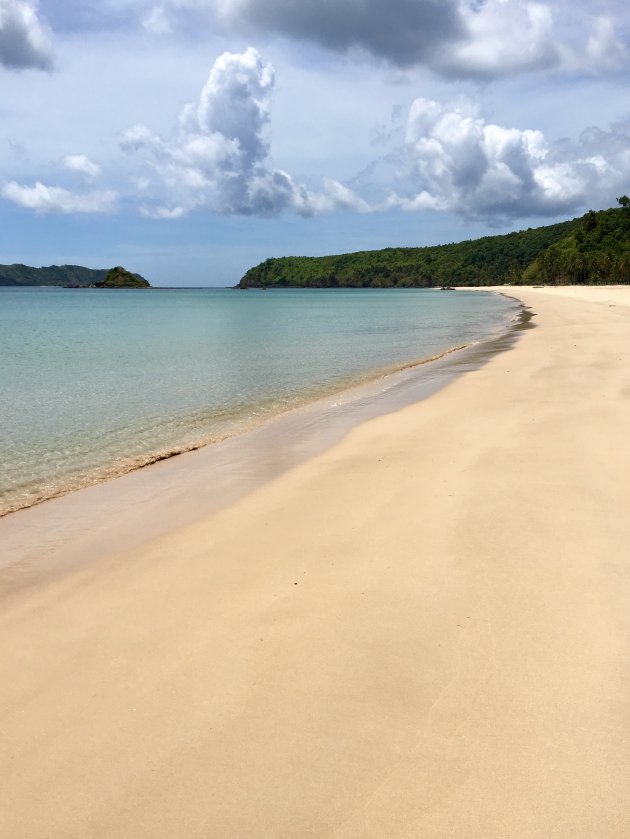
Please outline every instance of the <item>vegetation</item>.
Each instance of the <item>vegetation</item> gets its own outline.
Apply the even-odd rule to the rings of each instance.
[[[560,284],[598,284],[630,282],[630,201],[622,204],[622,208],[596,212],[590,211],[580,220],[580,224],[567,235],[541,253],[525,272],[523,278],[525,282],[548,282]]]
[[[619,209],[591,212],[580,218],[544,227],[446,245],[418,248],[397,248],[321,257],[289,257],[270,259],[247,271],[237,288],[306,287],[423,287],[539,283],[585,283],[630,282],[630,199],[625,204],[621,196]]]
[[[147,280],[139,275],[131,273],[121,266],[116,266],[108,271],[106,276],[103,282],[97,283],[95,287],[112,289],[123,288],[149,288],[150,286]]]
[[[0,265],[0,286],[50,286],[79,288],[90,287],[149,287],[149,283],[138,274],[130,274],[120,267],[111,270],[103,269],[91,269],[80,266],[72,265],[52,266],[36,268],[20,264]],[[126,285],[118,284],[118,280],[107,280],[112,271],[123,271],[126,276],[131,278]]]
[[[75,285],[79,287],[88,287],[104,280],[107,273],[107,269],[91,269],[73,265],[52,266],[36,268],[21,264],[0,265],[0,286],[56,286]]]

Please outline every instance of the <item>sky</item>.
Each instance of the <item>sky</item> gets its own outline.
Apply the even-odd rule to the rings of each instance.
[[[0,0],[0,264],[77,264],[100,268],[120,264],[162,286],[234,286],[248,268],[271,256],[336,253],[393,246],[425,246],[534,227],[615,205],[617,196],[630,192],[630,14],[624,0],[133,0]]]

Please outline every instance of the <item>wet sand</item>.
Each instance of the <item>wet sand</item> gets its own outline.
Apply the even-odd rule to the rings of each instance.
[[[514,300],[513,320],[505,331],[470,346],[446,351],[436,358],[418,362],[287,411],[249,431],[228,438],[223,441],[169,457],[103,482],[54,498],[0,518],[0,597],[87,563],[106,560],[217,512],[260,486],[340,441],[351,429],[368,420],[421,401],[464,373],[479,367],[495,355],[510,348],[530,322],[529,313]]]
[[[141,518],[141,506],[99,524],[111,547],[103,555],[5,595],[0,623],[0,709],[3,746],[0,752],[0,834],[4,837],[336,837],[615,839],[630,836],[630,558],[630,442],[630,289],[512,289],[534,311],[536,328],[525,332],[513,348],[453,381],[426,400],[365,422],[333,446],[224,508],[178,528],[177,508],[150,542],[115,535]],[[63,554],[64,544],[51,545],[41,524],[41,553]],[[93,539],[91,524],[78,517],[75,528]]]

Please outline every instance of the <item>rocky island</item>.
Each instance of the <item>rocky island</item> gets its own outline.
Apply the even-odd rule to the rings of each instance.
[[[150,283],[144,278],[137,274],[133,274],[121,266],[116,266],[108,271],[105,279],[101,282],[95,284],[95,288],[121,289],[119,288],[151,288]]]

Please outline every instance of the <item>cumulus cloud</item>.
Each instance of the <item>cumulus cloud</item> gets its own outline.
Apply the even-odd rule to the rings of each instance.
[[[322,194],[314,194],[284,171],[269,167],[266,131],[270,116],[270,101],[275,81],[273,68],[251,47],[242,54],[225,53],[216,60],[198,101],[185,107],[173,135],[165,140],[143,125],[136,125],[125,131],[121,139],[121,148],[130,154],[139,155],[151,173],[146,190],[153,199],[144,205],[143,214],[158,218],[176,218],[193,209],[204,209],[219,213],[269,215],[288,209],[303,215],[310,215],[353,204],[358,209],[364,209],[364,203],[334,181],[328,182]],[[161,199],[166,193],[169,198],[167,202]]]
[[[415,100],[407,116],[404,143],[384,156],[381,162],[367,167],[350,185],[325,178],[319,191],[312,191],[284,171],[270,167],[267,135],[274,78],[273,68],[252,48],[241,54],[224,54],[216,61],[197,102],[186,106],[172,135],[166,139],[139,124],[124,133],[121,144],[128,153],[139,156],[151,175],[143,181],[143,215],[154,218],[175,219],[197,209],[224,214],[272,215],[287,210],[306,216],[342,209],[363,212],[392,209],[445,211],[491,221],[546,215],[550,217],[599,203],[604,204],[626,187],[630,176],[630,121],[605,131],[590,127],[575,141],[550,142],[540,130],[506,127],[487,121],[472,102],[447,105],[421,97]]]
[[[627,185],[630,175],[630,121],[613,126],[608,132],[594,127],[585,130],[576,141],[564,140],[550,143],[541,131],[504,127],[487,122],[472,105],[445,105],[420,97],[413,103],[408,116],[405,144],[397,156],[399,183],[408,185],[392,192],[384,205],[408,210],[433,209],[455,212],[469,217],[494,220],[542,215],[552,216],[590,205],[605,204]]]
[[[92,161],[84,154],[76,154],[74,155],[66,155],[63,160],[63,166],[67,169],[78,173],[82,175],[88,180],[93,180],[101,174],[101,167]]]
[[[47,70],[52,68],[52,37],[50,29],[39,19],[35,5],[25,0],[0,0],[0,64],[10,69],[25,69],[30,68]]]
[[[92,191],[81,195],[61,187],[47,186],[39,181],[33,186],[25,186],[13,181],[6,184],[2,190],[3,197],[12,202],[41,214],[103,213],[115,210],[116,193],[112,191]]]

